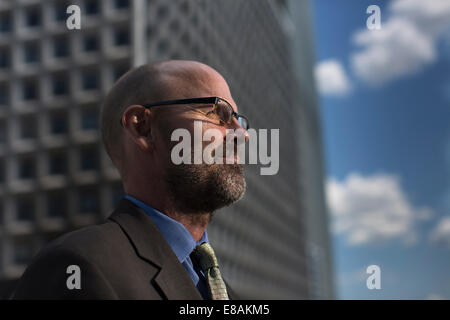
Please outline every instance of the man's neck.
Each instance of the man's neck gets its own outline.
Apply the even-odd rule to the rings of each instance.
[[[173,205],[167,200],[167,197],[160,196],[162,197],[147,196],[152,193],[141,194],[140,192],[134,192],[131,190],[125,193],[141,201],[162,213],[175,220],[183,224],[190,233],[195,241],[198,242],[202,237],[205,231],[207,226],[211,219],[211,213],[191,213],[187,214],[175,209]]]
[[[211,214],[209,213],[189,214],[179,213],[171,214],[165,214],[175,220],[183,224],[186,228],[191,234],[195,241],[198,242],[202,237],[211,218]]]

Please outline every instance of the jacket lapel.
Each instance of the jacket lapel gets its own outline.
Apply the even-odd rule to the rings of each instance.
[[[183,299],[192,300],[201,300],[202,297],[186,271],[156,226],[151,219],[145,212],[130,201],[126,199],[122,199],[114,212],[109,218],[119,224],[129,238],[136,250],[139,257],[145,260],[160,269],[158,273],[151,279],[151,283],[159,288],[164,298],[174,300],[179,300]]]

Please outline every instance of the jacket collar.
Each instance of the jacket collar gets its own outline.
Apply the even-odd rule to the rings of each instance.
[[[151,219],[143,210],[127,199],[122,199],[116,209],[109,218],[111,220],[119,224],[122,229],[127,235],[137,252],[138,256],[160,269],[152,280],[161,290],[167,299],[175,299],[173,300],[186,299],[192,300],[203,299],[189,276],[156,226]]]

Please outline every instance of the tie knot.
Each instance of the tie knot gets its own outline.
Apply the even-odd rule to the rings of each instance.
[[[214,267],[218,267],[218,262],[213,249],[208,243],[202,243],[201,245],[197,245],[195,249],[193,250],[191,254],[191,258],[195,260],[196,262],[204,272]]]

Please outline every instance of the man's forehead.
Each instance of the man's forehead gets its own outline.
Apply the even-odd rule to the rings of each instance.
[[[167,100],[186,98],[190,98],[216,96],[224,99],[230,103],[236,111],[236,104],[231,95],[230,90],[226,81],[219,73],[212,68],[208,67],[209,68],[174,68],[166,69],[167,73],[161,72],[160,75],[160,81],[167,91]]]

